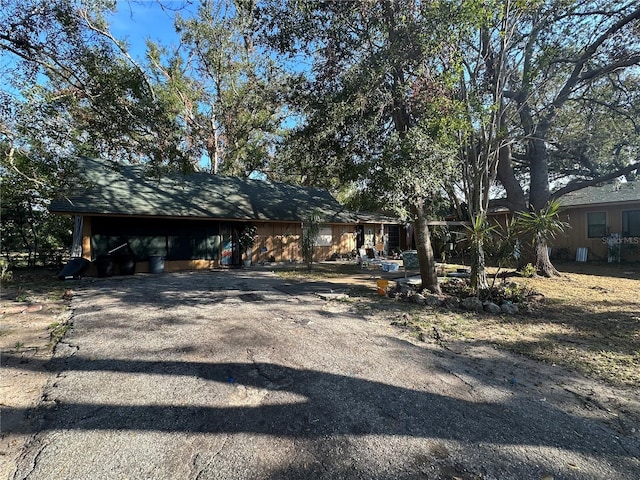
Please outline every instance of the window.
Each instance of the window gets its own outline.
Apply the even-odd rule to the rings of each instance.
[[[388,244],[389,252],[395,248],[399,249],[400,245],[400,227],[396,225],[390,225],[388,228]]]
[[[640,210],[635,210],[631,211],[622,211],[622,237],[640,237]]]
[[[606,230],[606,216],[605,212],[596,212],[587,214],[588,234],[588,238],[593,238],[604,237],[607,235]]]
[[[332,228],[331,226],[322,226],[319,231],[319,233],[316,244],[318,246],[332,246],[333,243]]]

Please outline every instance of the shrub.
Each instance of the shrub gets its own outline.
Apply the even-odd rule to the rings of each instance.
[[[243,229],[239,232],[239,242],[241,249],[242,253],[246,253],[248,249],[252,248],[255,243],[255,238],[257,231],[257,227],[250,225],[245,225]]]
[[[533,277],[536,273],[536,268],[533,264],[529,263],[522,268],[519,272],[522,276],[529,278]]]

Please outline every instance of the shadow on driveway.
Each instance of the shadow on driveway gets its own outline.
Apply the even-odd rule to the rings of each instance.
[[[640,448],[631,451],[610,442],[607,436],[593,436],[593,428],[599,428],[596,423],[538,402],[472,402],[432,393],[407,389],[372,381],[310,370],[296,369],[268,363],[217,363],[153,361],[96,360],[73,356],[66,359],[54,361],[50,366],[31,361],[21,367],[31,369],[52,368],[59,371],[103,371],[126,373],[189,376],[236,387],[242,386],[294,394],[290,403],[249,407],[126,406],[95,404],[58,404],[41,408],[46,420],[37,430],[100,429],[221,433],[248,432],[279,436],[321,437],[332,434],[367,435],[405,435],[415,437],[448,439],[464,442],[546,446],[593,454],[605,451],[611,455],[634,458],[640,455]],[[19,433],[35,433],[30,428]]]

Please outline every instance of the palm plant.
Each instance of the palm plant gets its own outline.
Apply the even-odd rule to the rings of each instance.
[[[559,220],[559,214],[561,206],[558,200],[550,200],[546,207],[537,212],[533,211],[519,214],[516,220],[516,225],[519,232],[532,237],[532,243],[536,252],[536,271],[540,274],[549,277],[553,275],[559,275],[559,273],[551,263],[549,258],[548,249],[548,244],[551,240],[555,239],[557,235],[564,232],[566,228],[570,228],[569,223]]]

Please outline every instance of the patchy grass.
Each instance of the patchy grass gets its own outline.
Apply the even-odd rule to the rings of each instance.
[[[547,300],[538,307],[535,315],[518,318],[517,326],[523,338],[516,340],[513,334],[499,342],[507,348],[548,361],[569,365],[586,373],[606,380],[612,383],[631,386],[640,386],[640,271],[640,265],[625,265],[591,264],[585,265],[561,264],[557,266],[564,275],[553,279],[534,278],[528,280],[533,288],[544,294]]]
[[[55,322],[49,325],[49,347],[52,348],[62,339],[68,330],[72,327],[72,323],[67,320]]]
[[[359,274],[361,271],[359,264],[352,262],[330,262],[314,263],[310,270],[306,264],[298,264],[279,266],[275,269],[275,273],[281,278],[290,279],[323,280],[330,278],[342,278],[346,276]]]
[[[302,270],[296,273],[296,278],[314,278],[345,283],[349,281],[360,285],[360,289],[351,293],[366,292],[359,304],[366,315],[394,324],[416,338],[425,339],[440,337],[439,341],[483,342],[545,362],[567,366],[587,375],[621,386],[640,387],[640,264],[614,265],[595,263],[578,264],[571,262],[555,265],[562,273],[561,277],[547,279],[539,277],[524,278],[512,272],[507,282],[516,282],[523,291],[534,290],[544,295],[543,300],[533,304],[533,311],[512,316],[482,314],[428,307],[376,297],[370,293],[376,289],[370,275],[367,279],[357,267],[349,273],[345,266],[335,267],[331,264],[322,264],[308,277]]]

